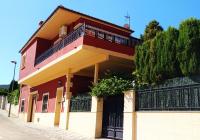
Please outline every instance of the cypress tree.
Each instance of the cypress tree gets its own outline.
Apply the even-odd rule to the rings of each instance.
[[[179,32],[178,45],[177,49],[178,53],[177,57],[180,64],[180,68],[183,74],[189,76],[189,75],[200,74],[200,20],[198,20],[194,18],[190,18],[182,22],[179,27]]]

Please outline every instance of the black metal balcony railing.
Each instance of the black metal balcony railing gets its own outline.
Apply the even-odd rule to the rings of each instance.
[[[83,25],[78,28],[76,30],[65,37],[59,42],[54,45],[43,53],[38,57],[37,57],[35,61],[35,65],[39,64],[40,63],[52,55],[56,52],[60,50],[69,44],[76,40],[80,37],[84,35],[85,25]]]

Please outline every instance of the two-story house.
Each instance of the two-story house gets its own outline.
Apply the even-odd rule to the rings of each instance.
[[[21,65],[19,77],[19,81],[20,87],[19,116],[28,122],[32,122],[50,126],[54,126],[79,132],[85,135],[96,137],[101,137],[103,129],[103,111],[101,99],[99,99],[92,97],[89,104],[88,103],[89,110],[80,112],[78,111],[74,112],[70,109],[72,102],[70,97],[80,94],[84,94],[89,92],[92,82],[96,83],[107,70],[112,71],[131,72],[133,69],[133,65],[134,47],[138,41],[138,40],[130,35],[134,32],[128,28],[122,27],[85,14],[81,13],[65,8],[59,5],[45,21],[41,21],[38,28],[23,47],[20,51],[21,55]],[[116,135],[118,130],[113,130]],[[104,134],[108,133],[109,131],[105,130]]]

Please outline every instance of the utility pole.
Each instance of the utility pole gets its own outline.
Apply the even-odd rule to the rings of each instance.
[[[13,91],[14,87],[15,73],[16,67],[17,62],[16,61],[12,61],[10,62],[14,64],[14,69],[13,78],[12,83],[11,81],[12,87],[11,92]],[[8,117],[10,117],[11,111],[11,103],[10,101],[9,108]],[[12,93],[10,93],[10,94],[11,94]]]

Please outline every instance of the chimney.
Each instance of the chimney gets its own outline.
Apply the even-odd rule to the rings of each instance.
[[[124,28],[129,29],[130,29],[130,28],[129,24],[124,24]]]
[[[40,21],[38,24],[39,28],[44,22],[44,21]]]

